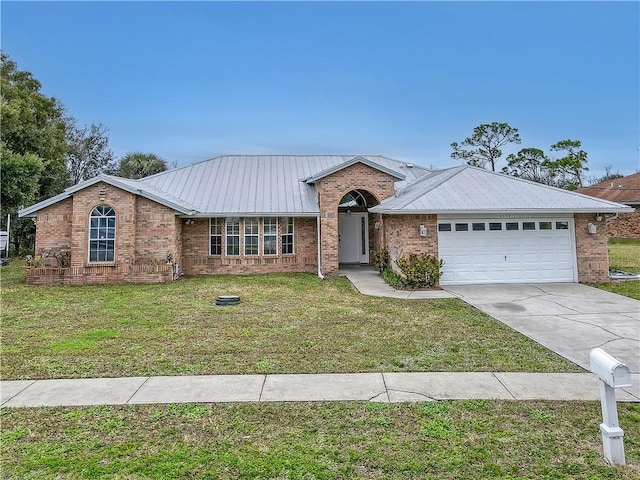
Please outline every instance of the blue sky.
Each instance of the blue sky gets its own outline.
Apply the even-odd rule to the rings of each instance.
[[[451,142],[464,140],[479,123],[506,122],[519,129],[523,142],[506,150],[505,154],[527,146],[548,150],[550,145],[564,138],[579,139],[589,154],[590,175],[601,175],[608,164],[626,175],[640,169],[640,5],[636,2],[468,2],[340,2],[257,2],[2,2],[2,50],[42,82],[44,93],[59,98],[80,123],[101,123],[109,128],[110,145],[118,157],[132,151],[152,152],[181,165],[227,153],[380,154],[428,166],[446,167],[459,164],[450,158]]]

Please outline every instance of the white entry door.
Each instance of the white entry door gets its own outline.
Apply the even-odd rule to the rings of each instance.
[[[339,243],[339,263],[369,263],[368,226],[368,213],[339,213],[338,223]]]

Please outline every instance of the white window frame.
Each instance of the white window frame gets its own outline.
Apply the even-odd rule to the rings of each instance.
[[[278,233],[279,221],[278,217],[262,217],[262,252],[263,256],[273,256],[278,255],[279,251],[278,244]],[[265,250],[268,242],[267,238],[271,239],[272,237],[275,247],[275,252],[271,252],[267,253]],[[266,229],[267,225],[276,228],[268,233],[267,233]],[[272,219],[275,221],[275,225],[271,222],[267,223],[267,219]]]
[[[209,219],[209,256],[222,256],[224,250],[223,237],[226,232],[226,225],[224,217],[213,217]],[[213,237],[218,237],[220,240],[220,253],[213,253],[212,248],[212,241]],[[214,224],[214,220],[217,227],[219,227],[219,233],[214,234],[212,232]]]
[[[225,220],[225,255],[234,257],[239,256],[242,250],[241,247],[241,234],[240,236],[241,228],[241,217],[226,217]],[[238,253],[229,253],[229,248],[234,246],[230,240],[232,238],[237,238],[237,243]],[[230,232],[230,228],[235,227],[233,226],[237,226],[237,232],[233,231]]]
[[[242,249],[244,256],[260,256],[260,218],[252,217],[244,217],[243,220],[243,249]],[[250,246],[253,248],[255,246],[255,253],[249,253],[246,249]],[[247,241],[249,239],[255,239],[255,244],[254,246],[252,241],[251,244]],[[247,231],[249,227],[251,227],[251,231]],[[254,232],[253,227],[256,227]]]
[[[88,262],[92,264],[111,264],[115,263],[116,254],[117,218],[115,211],[110,205],[102,204],[92,208],[89,216],[88,241],[87,251],[88,255]],[[98,243],[101,242],[112,242],[113,247],[102,251],[108,254],[111,250],[112,254],[112,259],[98,260],[92,260],[92,243]],[[106,237],[102,238],[92,238],[92,232],[97,231],[99,236],[101,227],[106,230]],[[98,219],[98,225],[95,227],[92,226],[92,219]],[[108,219],[113,218],[113,227],[109,227]],[[99,224],[101,219],[105,219],[106,223],[103,227]],[[101,208],[101,212],[98,216],[93,214]],[[101,253],[101,249],[96,249],[96,255]],[[104,214],[105,210],[111,214],[107,215]],[[108,236],[111,231],[112,235]]]
[[[281,250],[283,255],[290,255],[295,254],[296,250],[295,239],[295,217],[283,217],[282,224],[282,231],[280,237]],[[291,236],[291,252],[285,252],[284,243],[284,238]],[[289,223],[286,219],[291,219],[291,225],[292,229],[290,233],[287,230]]]

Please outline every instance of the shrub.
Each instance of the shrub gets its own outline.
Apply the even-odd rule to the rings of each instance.
[[[384,270],[388,269],[389,265],[389,253],[387,249],[383,247],[379,247],[374,250],[373,255],[373,263],[374,267],[377,271],[382,273]]]
[[[381,273],[382,278],[391,286],[396,289],[399,290],[404,288],[404,283],[401,276],[390,268],[386,267]]]
[[[410,254],[408,257],[404,256],[396,260],[396,264],[404,276],[404,283],[411,288],[432,287],[438,283],[442,273],[441,269],[444,262],[431,255],[425,254],[420,255]]]

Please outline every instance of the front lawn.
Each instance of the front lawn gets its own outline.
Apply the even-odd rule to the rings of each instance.
[[[640,404],[619,404],[620,424],[624,430],[627,466],[611,467],[603,460],[600,428],[601,414],[599,402],[523,402],[475,400],[410,404],[344,403],[198,404],[129,406],[75,408],[3,409],[0,413],[2,431],[2,478],[75,479],[117,478],[128,479],[206,478],[225,479],[473,479],[500,478],[545,479],[640,479]]]
[[[2,339],[0,372],[2,379],[62,378],[197,374],[372,372],[407,371],[511,371],[576,372],[580,368],[459,300],[409,301],[361,296],[345,278],[329,278],[323,281],[309,274],[277,274],[257,276],[215,276],[186,278],[169,284],[66,287],[30,287],[25,284],[23,263],[15,259],[9,267],[2,267]],[[215,297],[222,294],[240,295],[242,303],[235,307],[214,306]]]
[[[616,269],[622,270],[634,273],[640,273],[640,239],[609,238],[609,253],[610,267]],[[617,281],[593,285],[599,288],[640,300],[640,280],[634,280],[632,281]]]

